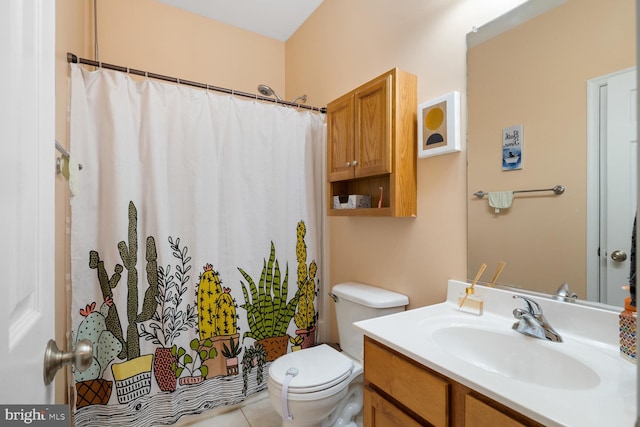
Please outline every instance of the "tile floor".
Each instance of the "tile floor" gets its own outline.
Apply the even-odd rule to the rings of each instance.
[[[266,389],[249,399],[240,407],[232,411],[222,413],[204,418],[201,416],[196,419],[188,420],[181,424],[182,426],[197,427],[282,427],[282,421],[280,416],[276,413],[271,404]]]

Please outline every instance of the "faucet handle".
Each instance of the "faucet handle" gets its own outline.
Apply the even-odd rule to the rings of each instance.
[[[518,298],[522,299],[525,303],[529,312],[530,313],[535,316],[537,315],[541,315],[542,314],[542,310],[539,304],[536,302],[526,297],[519,295],[513,295],[513,299]]]

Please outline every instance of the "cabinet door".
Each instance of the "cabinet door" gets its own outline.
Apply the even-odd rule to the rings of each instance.
[[[327,105],[328,159],[327,157],[328,171],[328,178],[330,182],[352,179],[354,176],[354,168],[353,163],[355,159],[354,144],[354,101],[353,94],[349,94],[332,102]]]
[[[412,418],[407,415],[401,410],[368,387],[364,387],[364,414],[363,427],[418,427],[422,425]]]
[[[526,425],[505,414],[480,400],[469,394],[465,395],[465,427],[493,427],[497,426],[504,427],[526,427]]]
[[[355,170],[355,177],[362,177],[392,173],[392,90],[393,76],[389,74],[374,80],[357,90],[355,94],[355,139],[356,143],[355,156],[357,163]]]
[[[365,336],[364,347],[364,368],[365,382],[369,383],[389,396],[435,427],[445,427],[450,426],[451,390],[450,382],[432,373],[425,368],[415,363],[410,362],[403,356],[383,347]]]

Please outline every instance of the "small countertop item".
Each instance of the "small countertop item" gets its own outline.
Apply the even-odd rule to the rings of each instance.
[[[485,270],[487,266],[484,262],[480,267],[479,270],[471,284],[465,291],[465,295],[464,296],[459,303],[459,307],[457,308],[461,309],[464,305],[467,300],[469,295],[473,295],[474,293],[473,288],[480,278]],[[481,314],[482,308],[481,306],[480,309],[480,313],[477,314]]]

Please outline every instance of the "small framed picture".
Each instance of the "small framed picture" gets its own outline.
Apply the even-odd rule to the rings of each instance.
[[[503,129],[502,136],[503,136],[502,143],[502,170],[505,171],[522,169],[523,145],[523,125],[520,124]]]
[[[418,105],[418,157],[423,158],[460,151],[460,92],[454,91],[443,96]]]

